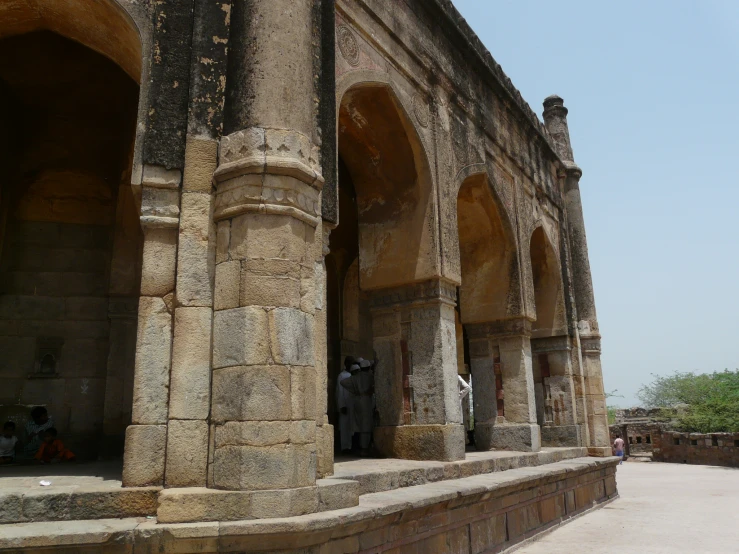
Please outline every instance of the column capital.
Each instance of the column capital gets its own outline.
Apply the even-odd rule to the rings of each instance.
[[[520,336],[531,336],[531,331],[532,323],[530,319],[523,317],[519,317],[510,319],[464,325],[470,339],[475,339],[495,337]]]
[[[569,335],[561,335],[559,336],[536,338],[531,340],[532,352],[537,354],[542,353],[560,351],[570,351],[572,346],[571,340]]]
[[[293,216],[316,228],[320,222],[321,210],[320,194],[324,180],[321,174],[319,148],[304,134],[294,130],[252,127],[229,134],[221,139],[219,154],[220,166],[215,170],[216,193],[214,216],[216,221],[251,212],[279,214]]]
[[[370,306],[372,310],[379,310],[404,305],[439,302],[453,306],[456,305],[456,283],[442,279],[430,279],[424,281],[370,291]]]

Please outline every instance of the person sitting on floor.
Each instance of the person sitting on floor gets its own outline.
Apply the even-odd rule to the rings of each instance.
[[[3,427],[3,432],[0,436],[0,464],[4,464],[13,463],[15,459],[15,452],[16,444],[18,440],[15,434],[16,424],[11,421],[6,421]]]
[[[24,446],[25,455],[30,458],[38,451],[43,441],[45,432],[50,428],[54,427],[54,423],[46,408],[42,406],[36,406],[31,411],[31,421],[28,421],[25,428],[27,437],[27,441]]]
[[[44,439],[35,457],[40,463],[56,463],[62,461],[71,461],[76,458],[72,452],[65,448],[61,440],[57,439],[57,430],[52,427],[45,431]]]

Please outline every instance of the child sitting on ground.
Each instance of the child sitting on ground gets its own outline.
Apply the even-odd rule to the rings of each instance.
[[[13,463],[15,458],[15,448],[18,440],[15,434],[15,423],[11,421],[7,421],[3,426],[3,432],[0,436],[0,464]]]
[[[54,426],[53,420],[49,415],[46,408],[42,406],[36,406],[31,411],[31,421],[27,421],[26,428],[27,441],[24,445],[24,449],[26,457],[31,458],[38,451],[42,443],[45,431]]]
[[[65,448],[61,440],[57,439],[57,430],[52,427],[45,431],[43,442],[35,456],[36,459],[42,463],[56,463],[62,461],[70,461],[75,459],[74,453]]]

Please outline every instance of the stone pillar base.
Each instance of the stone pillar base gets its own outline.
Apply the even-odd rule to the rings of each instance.
[[[611,447],[588,447],[588,455],[596,457],[608,457],[613,455]]]
[[[540,428],[542,446],[553,447],[575,447],[586,444],[582,441],[581,434],[581,429],[579,425],[545,425]]]
[[[360,486],[357,481],[331,479],[318,481],[316,486],[289,489],[250,491],[233,491],[194,487],[164,489],[159,494],[156,520],[160,523],[183,523],[209,521],[228,521],[252,519],[282,518],[358,506]]]
[[[374,431],[374,444],[383,456],[402,459],[419,460],[452,461],[465,459],[465,432],[462,424],[448,424],[446,425],[423,425],[389,426],[378,427]]]
[[[318,479],[333,475],[334,457],[334,425],[326,424],[316,426],[317,465],[316,471]]]
[[[482,423],[475,425],[475,445],[478,450],[504,450],[530,452],[538,452],[541,448],[541,438],[539,425],[533,424],[514,424],[510,423],[498,424]]]

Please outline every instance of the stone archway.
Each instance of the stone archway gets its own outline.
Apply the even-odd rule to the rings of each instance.
[[[390,456],[429,459],[457,459],[465,454],[456,445],[454,453],[446,446],[449,422],[458,427],[460,415],[457,405],[449,406],[444,391],[457,386],[452,373],[454,350],[440,354],[441,345],[432,342],[448,335],[451,342],[454,337],[454,322],[450,299],[440,300],[431,177],[422,144],[392,87],[386,84],[366,83],[349,88],[343,95],[338,109],[339,167],[339,225],[331,233],[329,258],[340,259],[340,278],[343,288],[341,306],[329,306],[329,318],[340,318],[343,324],[340,342],[341,358],[351,355],[378,359],[375,386],[379,426],[375,431],[375,443],[379,451]],[[425,304],[435,306],[426,310],[426,315],[434,313],[431,322],[400,307]],[[333,396],[340,363],[329,368],[329,395]],[[422,335],[432,334],[423,346]]]
[[[574,446],[582,443],[577,426],[574,399],[574,387],[570,355],[571,349],[565,312],[563,279],[558,256],[544,225],[538,225],[532,233],[529,244],[535,319],[532,323],[532,359],[537,421],[542,431],[542,443],[548,446]]]
[[[116,2],[41,2],[28,0],[0,6],[0,95],[2,99],[2,163],[5,175],[0,194],[0,323],[1,350],[7,354],[0,376],[7,385],[0,400],[0,411],[24,424],[32,405],[46,405],[62,438],[82,459],[123,453],[123,435],[131,417],[137,303],[139,291],[141,234],[137,201],[130,186],[141,67],[141,47],[136,27]],[[3,11],[14,8],[13,17]]]
[[[504,216],[503,209],[492,191],[486,173],[468,175],[460,186],[457,198],[457,218],[461,280],[459,296],[460,318],[467,336],[473,387],[475,428],[474,432],[475,444],[478,449],[538,450],[540,444],[538,428],[535,417],[530,345],[530,322],[518,313],[518,264],[514,235]]]

